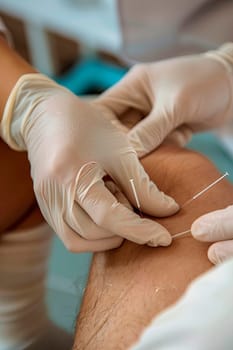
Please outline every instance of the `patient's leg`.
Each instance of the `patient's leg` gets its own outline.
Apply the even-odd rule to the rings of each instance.
[[[113,251],[95,254],[93,260],[88,283],[78,321],[74,349],[93,349],[98,350],[125,349],[136,340],[144,328],[156,314],[176,301],[181,295],[189,283],[197,276],[211,267],[206,254],[208,245],[194,240],[191,236],[175,240],[169,248],[152,248],[145,246],[140,246],[126,241],[123,246]],[[148,173],[161,189],[175,198],[181,204],[190,198],[220,176],[218,171],[205,157],[193,152],[168,146],[164,146],[144,159],[143,164]],[[157,220],[169,229],[172,234],[189,229],[195,218],[209,211],[232,204],[233,188],[229,182],[224,180],[212,189],[188,205],[177,214],[172,217]]]

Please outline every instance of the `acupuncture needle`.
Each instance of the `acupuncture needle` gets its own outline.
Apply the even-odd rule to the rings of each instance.
[[[230,174],[227,172],[225,172],[225,174],[221,176],[201,191],[195,195],[190,199],[185,202],[181,207],[182,208],[187,205],[200,196],[211,188],[219,182],[224,178]]]
[[[197,198],[211,188],[219,182],[224,178],[230,174],[227,172],[225,172],[225,173],[209,185],[205,188],[190,199],[184,203],[181,207],[182,208],[189,203]],[[181,237],[191,234],[191,229],[184,231],[176,234],[172,236],[172,239],[180,238]]]
[[[211,188],[227,176],[229,176],[229,174],[230,173],[226,172],[225,173],[201,191],[195,195],[190,199],[184,203],[181,207],[182,208],[200,196]],[[133,179],[130,179],[130,182],[135,199],[137,207],[139,211],[140,216],[142,217],[141,207],[140,204],[138,196],[136,190],[135,186],[134,181]],[[191,229],[184,231],[176,234],[172,236],[172,239],[174,239],[186,236],[190,234],[191,234]]]
[[[136,203],[138,211],[139,211],[139,215],[142,217],[143,217],[140,204],[138,196],[136,190],[135,186],[134,181],[133,179],[130,179],[130,183],[132,188],[133,193]]]
[[[191,234],[191,229],[184,231],[176,234],[172,236],[172,239],[180,238],[181,237]]]

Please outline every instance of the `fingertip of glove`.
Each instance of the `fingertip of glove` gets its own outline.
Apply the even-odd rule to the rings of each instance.
[[[170,196],[166,196],[167,204],[168,204],[167,206],[167,210],[169,214],[173,214],[179,211],[180,207],[178,203],[171,197]]]
[[[155,198],[155,203],[154,201],[153,206],[151,209],[152,213],[150,213],[150,214],[161,217],[164,217],[172,215],[179,211],[180,207],[178,203],[171,197],[166,195],[164,195],[163,200],[158,199],[160,198]]]
[[[209,247],[207,255],[208,255],[208,259],[215,265],[219,264],[221,261],[220,256],[219,258],[218,250],[215,244],[214,244]]]
[[[170,245],[172,241],[172,237],[171,236],[165,228],[161,228],[160,233],[156,232],[156,236],[153,240],[153,238],[146,244],[151,247],[164,246],[168,246]]]
[[[194,222],[191,227],[191,232],[194,238],[201,241],[208,241],[208,232],[213,231],[211,230],[211,226],[204,218],[200,218],[195,221]]]
[[[222,263],[227,260],[233,257],[233,249],[232,251],[233,245],[233,241],[231,240],[225,240],[227,241],[223,241],[217,242],[211,245],[208,250],[208,257],[211,262],[215,265]]]

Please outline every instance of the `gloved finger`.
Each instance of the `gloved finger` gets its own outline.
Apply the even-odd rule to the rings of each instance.
[[[50,225],[62,240],[66,246],[69,245],[69,235],[67,238],[67,232],[71,232],[75,233],[77,237],[83,238],[85,242],[99,240],[103,239],[114,238],[113,240],[106,240],[107,247],[111,248],[119,245],[119,237],[115,237],[112,232],[97,225],[93,221],[81,207],[75,202],[73,192],[72,190],[66,189],[66,195],[64,196],[64,191],[61,187],[59,190],[53,187],[51,182],[48,181],[43,184],[43,190],[40,191],[41,194],[46,193],[46,202],[43,196],[38,196],[37,198],[42,213]],[[83,249],[88,250],[88,248],[85,244]],[[103,170],[103,175],[107,174]],[[77,239],[77,245],[80,240]],[[113,242],[113,247],[111,242]]]
[[[106,164],[106,170],[117,184],[118,184],[126,196],[135,207],[137,207],[137,203],[133,192],[131,183],[129,179],[133,179],[139,202],[141,206],[141,210],[146,213],[153,216],[158,216],[162,217],[171,215],[178,211],[179,206],[174,199],[160,191],[156,185],[151,181],[148,175],[141,164],[135,152],[129,151],[120,157],[116,158],[112,163],[110,168],[108,170],[108,164]]]
[[[96,224],[82,208],[75,202],[71,210],[67,210],[64,218],[69,227],[73,229],[76,233],[82,237],[87,240],[98,240],[104,238],[109,238],[115,236],[112,232],[105,229],[97,225]]]
[[[67,209],[65,213],[64,218],[68,225],[78,234],[82,237],[88,240],[98,240],[102,238],[107,238],[115,236],[111,231],[105,229],[97,225],[83,209],[75,201],[73,206],[67,206]],[[116,184],[112,181],[109,180],[105,182],[106,189],[107,187],[111,193],[115,196],[117,200],[131,210],[134,210],[125,196],[120,190]],[[107,174],[103,171],[100,173],[102,177]]]
[[[117,236],[111,236],[113,237],[99,239],[89,240],[86,239],[81,237],[64,222],[63,225],[62,233],[63,234],[59,235],[64,244],[68,251],[76,253],[79,252],[93,252],[104,251],[116,248],[120,246],[122,244],[123,240],[121,237]]]
[[[223,262],[227,260],[228,259],[233,257],[233,240],[226,240],[228,241],[223,241],[215,243],[210,246],[208,250],[208,257],[210,261],[214,264],[218,264]]]
[[[97,106],[101,108],[103,112],[109,113],[120,119],[124,112],[130,108],[140,111],[147,114],[151,110],[152,106],[149,96],[151,95],[149,89],[148,84],[144,83],[148,81],[148,79],[145,67],[143,64],[135,65],[116,85],[109,89],[93,102]]]
[[[133,211],[133,207],[132,206],[126,197],[119,188],[113,181],[105,181],[105,185],[107,189],[108,188],[111,193],[115,196],[117,200],[127,208],[132,211]]]
[[[96,163],[91,162],[83,166],[79,172],[77,183],[76,200],[78,203],[86,212],[98,226],[110,231],[114,234],[139,244],[149,244],[152,246],[156,246],[161,245],[165,246],[171,244],[171,237],[167,230],[159,224],[147,219],[142,219],[131,210],[117,201],[110,191],[106,188],[102,179],[103,172],[100,166]]]
[[[142,157],[149,153],[153,150],[157,148],[162,142],[170,133],[174,129],[179,125],[173,125],[172,121],[168,113],[165,109],[165,107],[161,108],[155,107],[147,117],[146,117],[130,130],[128,134],[128,139],[130,143],[133,147],[137,153],[139,157]]]
[[[211,212],[200,217],[192,223],[191,231],[194,238],[201,241],[210,242],[221,241],[231,239],[233,238],[233,219],[232,221],[233,213],[233,206],[226,207],[227,208]]]
[[[184,147],[191,139],[193,134],[193,132],[188,126],[184,125],[182,125],[171,132],[165,139],[163,143],[164,144],[171,144],[176,145],[180,147]]]
[[[108,120],[116,127],[126,134],[129,130],[139,122],[144,117],[140,111],[130,108],[130,107],[119,116],[114,115],[113,112],[109,111],[109,109],[103,105],[101,105],[101,98],[100,96],[97,100],[93,100],[90,104],[95,104],[95,108],[97,107]]]

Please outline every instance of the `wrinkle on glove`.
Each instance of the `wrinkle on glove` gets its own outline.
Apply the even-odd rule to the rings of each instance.
[[[107,190],[102,179],[103,175],[96,178],[98,165],[93,163],[87,165],[82,168],[79,174],[76,197],[77,201],[83,208],[87,214],[92,215],[93,219],[98,225],[106,227],[108,231],[111,231],[122,238],[130,239],[139,244],[146,243],[152,246],[167,244],[164,241],[164,236],[167,236],[167,230],[157,223],[154,223],[157,230],[156,240],[154,240],[154,226],[151,225],[151,220],[141,218],[132,211],[128,211],[127,199],[122,194],[122,202],[127,204],[124,205],[117,201],[113,194]],[[92,214],[93,206],[101,200],[98,197],[105,191],[105,196],[102,200],[101,206],[96,205],[95,212]],[[142,222],[147,233],[144,238],[137,228]],[[93,191],[95,194],[96,202],[93,203]],[[86,189],[86,183],[89,183],[89,187]],[[87,182],[86,178],[87,176],[89,179]],[[92,195],[89,194],[92,189]]]
[[[231,205],[224,209],[214,211],[204,215],[199,218],[192,223],[191,231],[194,238],[201,241],[208,242],[216,242],[209,247],[208,252],[208,258],[212,263],[217,264],[222,262],[232,257],[233,257],[233,206]]]
[[[136,202],[130,184],[130,179],[133,179],[142,209],[147,214],[157,216],[166,216],[174,214],[179,208],[178,204],[170,197],[160,191],[157,187],[149,178],[139,161],[136,153],[130,144],[126,136],[112,121],[107,115],[100,113],[100,109],[79,99],[79,98],[41,74],[27,74],[20,78],[13,89],[8,99],[4,112],[1,125],[1,134],[4,140],[13,148],[17,150],[27,150],[30,163],[35,194],[42,213],[47,221],[59,236],[68,250],[73,252],[90,251],[101,251],[118,247],[124,238],[128,239],[139,244],[149,244],[150,246],[167,245],[171,244],[171,236],[165,228],[149,219],[142,219],[134,213],[130,204],[136,206]],[[108,175],[116,187],[107,187],[104,180]]]
[[[233,259],[223,264],[212,269],[197,279],[192,283],[182,298],[173,306],[169,308],[154,319],[145,331],[139,341],[131,350],[191,350],[195,349],[202,350],[217,350],[221,349],[228,350],[232,350],[233,338],[232,328],[233,320],[233,277]]]

